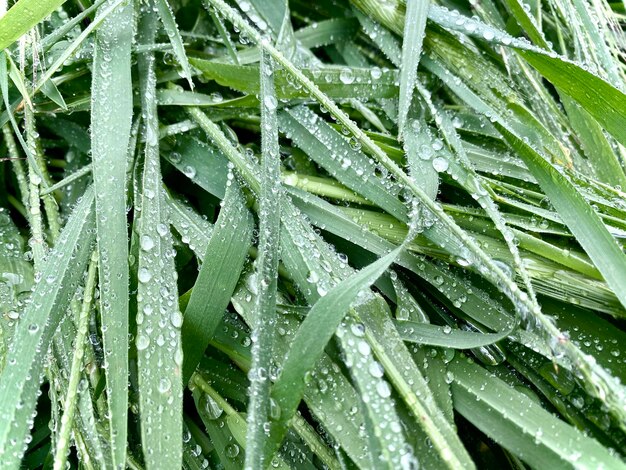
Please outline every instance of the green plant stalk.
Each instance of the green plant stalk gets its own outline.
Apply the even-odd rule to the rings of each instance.
[[[41,195],[44,196],[64,187],[65,186],[75,181],[92,172],[92,166],[89,164],[74,172],[56,183],[45,189],[41,190]]]
[[[250,376],[249,403],[247,421],[247,448],[245,462],[246,468],[263,468],[267,466],[267,454],[264,450],[265,434],[264,425],[272,419],[271,412],[270,395],[271,381],[269,377],[274,350],[274,339],[276,324],[276,298],[280,237],[280,220],[281,208],[279,195],[282,190],[280,180],[280,155],[278,139],[277,104],[273,75],[274,69],[272,58],[262,51],[260,69],[262,149],[261,190],[259,201],[259,256],[256,262],[256,280],[258,295],[256,299],[253,327],[255,339],[252,346],[252,364]]]
[[[58,441],[54,456],[53,470],[64,470],[67,458],[71,429],[73,425],[77,402],[78,385],[82,375],[83,361],[89,324],[89,316],[91,309],[97,280],[96,276],[98,260],[97,251],[94,251],[91,256],[84,293],[82,306],[78,320],[77,335],[75,341],[75,346],[69,381],[63,407],[64,411],[61,421],[61,428],[58,435]]]
[[[41,209],[41,204],[39,192],[39,185],[42,181],[30,165],[29,166],[29,218],[32,241],[32,246],[34,266],[36,272],[40,272],[42,263],[48,248],[44,238],[44,233]]]
[[[8,124],[2,126],[3,135],[8,151],[9,157],[13,159],[12,164],[20,193],[21,201],[25,209],[28,211],[29,203],[29,187],[26,176],[26,172],[20,159],[20,155],[12,132]]]
[[[128,243],[126,205],[126,172],[128,144],[130,137],[132,113],[131,48],[134,33],[133,12],[133,3],[128,3],[120,9],[121,1],[111,0],[101,6],[95,19],[78,37],[66,52],[85,38],[94,24],[102,24],[95,37],[90,110],[91,126],[92,175],[94,182],[98,251],[100,256],[99,281],[101,292],[99,301],[103,340],[109,427],[110,453],[113,467],[123,466],[125,460],[127,440],[128,380],[128,314],[129,310],[128,265]]]
[[[46,164],[35,122],[34,111],[27,107],[25,108],[26,142],[30,149],[30,153],[34,155],[37,166],[37,173],[43,177],[43,181],[44,187],[49,187],[52,183],[52,179],[49,174]],[[61,230],[59,213],[57,204],[52,195],[49,194],[45,195],[40,194],[46,214],[52,243],[58,238]]]

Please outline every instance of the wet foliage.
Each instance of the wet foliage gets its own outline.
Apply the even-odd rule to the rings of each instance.
[[[623,4],[602,1],[441,0],[291,0],[0,0],[0,467],[41,469],[297,469],[626,468],[626,332],[626,66]]]

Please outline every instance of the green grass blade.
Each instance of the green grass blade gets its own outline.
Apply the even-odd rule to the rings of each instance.
[[[229,302],[241,273],[251,241],[253,222],[251,215],[246,207],[242,192],[234,179],[227,190],[223,206],[205,252],[205,260],[201,268],[185,312],[182,330],[184,358],[183,381],[187,382],[195,370]]]
[[[378,462],[380,466],[396,468],[404,462],[413,460],[412,451],[406,442],[396,410],[390,400],[387,392],[391,390],[388,382],[378,373],[369,373],[373,370],[380,371],[380,365],[371,354],[372,348],[363,336],[363,325],[359,321],[357,315],[388,315],[388,310],[379,297],[374,296],[366,289],[359,300],[359,304],[337,328],[337,335],[351,375],[360,393],[367,396],[365,407],[367,418],[376,426],[388,427],[391,431],[373,437],[377,446],[383,450]],[[323,301],[337,286],[330,273],[336,278],[343,279],[347,286],[360,274],[367,273],[368,267],[353,276],[353,271],[317,236],[308,223],[299,219],[299,213],[293,206],[285,204],[281,244],[283,261],[301,291],[311,303]],[[273,447],[282,439],[280,429],[275,433],[271,433]],[[369,266],[370,269],[379,268],[389,253],[387,253],[380,260]],[[403,249],[402,245],[392,252],[397,256]],[[304,330],[299,328],[300,336],[305,336]],[[316,329],[325,327],[317,324]],[[281,417],[284,410],[281,406]],[[336,294],[345,301],[341,295]],[[358,344],[360,348],[354,348]]]
[[[598,123],[588,112],[581,108],[570,98],[566,95],[562,95],[561,99],[571,123],[572,128],[576,130],[584,152],[595,172],[596,177],[603,182],[615,186],[626,188],[626,175],[614,150],[610,140],[605,134],[602,128]]]
[[[540,54],[528,51],[518,51],[522,56],[560,91],[566,94],[575,101],[601,124],[604,129],[623,145],[626,145],[626,98],[625,94],[604,80],[574,63]]]
[[[59,432],[59,438],[55,452],[54,470],[61,470],[65,468],[70,440],[70,436],[79,399],[78,394],[78,388],[82,373],[84,355],[88,330],[88,326],[96,284],[98,256],[95,250],[92,254],[88,270],[82,306],[78,320],[76,342],[73,353],[70,376],[63,408],[64,411]]]
[[[261,84],[261,101],[262,157],[261,190],[259,201],[259,239],[258,250],[259,254],[256,264],[255,284],[258,292],[253,323],[252,365],[249,373],[250,381],[247,427],[246,468],[263,468],[267,466],[267,456],[264,451],[266,435],[265,427],[271,418],[270,390],[271,384],[269,377],[274,351],[274,337],[276,333],[276,296],[280,239],[281,189],[280,174],[280,157],[278,141],[278,126],[276,110],[278,104],[275,95],[273,78],[274,68],[271,57],[263,52],[261,56],[260,78]]]
[[[95,48],[92,85],[91,126],[92,172],[94,181],[99,265],[100,306],[105,357],[112,461],[115,465],[123,465],[126,453],[128,393],[128,336],[129,294],[128,235],[126,209],[126,172],[133,106],[131,71],[131,47],[134,35],[132,6],[125,6],[117,9],[106,18],[97,32]],[[100,8],[100,15],[115,2],[111,0]]]
[[[304,392],[305,382],[305,375],[313,368],[336,329],[361,290],[372,284],[393,262],[404,247],[400,246],[362,270],[338,284],[314,304],[295,336],[284,362],[280,376],[272,389],[272,396],[280,408],[281,412],[280,417],[275,424],[276,429],[284,428],[295,412]]]
[[[15,41],[25,34],[65,2],[67,0],[18,0],[0,20],[0,51],[8,47]]]
[[[93,204],[94,194],[90,188],[75,208],[57,243],[44,262],[41,274],[42,281],[37,284],[33,293],[31,302],[22,315],[7,357],[7,364],[0,376],[0,457],[6,469],[19,468],[19,463],[24,451],[24,443],[30,429],[30,420],[35,409],[36,401],[44,365],[41,357],[42,351],[48,351],[54,334],[68,306],[88,262],[93,242],[95,225]]]
[[[525,160],[528,167],[537,179],[553,205],[592,260],[609,285],[618,297],[623,306],[626,306],[626,295],[620,286],[626,285],[626,256],[592,208],[567,178],[525,143],[509,134],[511,144]],[[620,421],[622,428],[626,429],[626,410],[620,405],[626,398],[626,389],[622,384],[617,384],[601,371],[591,372],[597,368],[595,361],[591,361],[588,356],[583,355],[575,345],[567,343],[566,346],[573,356],[577,358],[582,371],[588,382],[589,389],[606,403],[610,410]],[[509,133],[503,129],[504,134]]]
[[[182,77],[186,79],[193,90],[192,75],[190,65],[185,50],[182,38],[175,19],[174,14],[168,0],[156,0],[156,5],[160,18],[173,49],[174,53],[179,64],[182,68]]]
[[[314,68],[301,68],[301,73],[314,82],[326,94],[330,97],[340,99],[357,98],[366,100],[370,99],[391,98],[397,94],[397,71],[392,69],[384,70],[380,69],[331,65],[327,65]],[[258,94],[260,89],[258,65],[237,65],[216,61],[194,58],[190,58],[191,63],[200,70],[205,78],[214,80],[221,85],[249,94]],[[278,68],[275,73],[276,93],[278,99],[297,98],[308,98],[308,92],[294,84],[287,71]]]
[[[399,107],[398,112],[398,128],[400,138],[404,135],[406,125],[417,81],[417,71],[420,58],[422,51],[422,45],[424,36],[430,1],[428,0],[407,0],[407,5],[404,23],[404,31],[402,49],[402,59],[400,73]]]
[[[183,389],[182,374],[183,358],[181,340],[182,313],[179,311],[177,277],[174,261],[175,254],[162,187],[159,148],[159,136],[156,96],[155,53],[148,52],[140,56],[138,65],[141,89],[145,141],[145,155],[137,225],[139,246],[137,280],[137,333],[135,344],[137,350],[140,415],[143,452],[147,469],[170,468],[180,468],[182,463],[182,409]],[[139,27],[139,38],[141,44],[153,44],[155,36],[157,19],[149,12],[141,16]]]
[[[290,137],[294,143],[309,155],[314,160],[342,183],[400,220],[407,221],[407,209],[394,193],[398,194],[400,187],[390,178],[371,176],[376,174],[376,167],[367,156],[358,150],[353,149],[347,139],[333,129],[316,114],[303,105],[279,114],[279,124],[282,131]]]
[[[475,333],[467,331],[451,329],[450,327],[444,327],[422,323],[418,323],[407,321],[396,321],[395,324],[398,332],[404,341],[426,345],[445,347],[457,349],[471,349],[489,345],[499,341],[511,335],[517,326],[514,322],[511,328],[509,328],[499,333]]]
[[[607,468],[624,469],[626,465],[597,442],[556,418],[527,396],[518,392],[480,367],[465,360],[456,358],[448,367],[454,376],[452,388],[455,408],[471,422],[497,442],[534,467],[539,468]]]
[[[424,191],[432,200],[435,200],[439,189],[439,173],[437,169],[441,170],[446,165],[447,161],[437,154],[434,149],[442,145],[441,141],[435,142],[427,125],[419,119],[413,119],[403,130],[404,148],[407,158],[407,162],[410,176]],[[415,89],[416,84],[413,84],[413,89]]]
[[[621,301],[622,305],[626,306],[626,293],[619,287],[626,285],[626,256],[595,212],[566,176],[560,172],[525,143],[509,134],[511,144],[524,159],[529,169],[534,175],[562,219],[566,224]],[[508,133],[504,128],[503,132]]]

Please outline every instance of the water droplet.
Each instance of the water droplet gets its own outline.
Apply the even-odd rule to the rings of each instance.
[[[438,172],[445,172],[448,168],[449,164],[447,159],[442,157],[437,157],[433,159],[432,164],[434,169]]]
[[[381,397],[386,398],[390,396],[391,394],[391,390],[387,382],[385,381],[381,381],[377,384],[376,388],[377,392]]]
[[[240,450],[239,446],[236,444],[230,444],[226,446],[225,450],[226,456],[232,459],[236,458],[239,454]]]
[[[355,78],[353,72],[350,68],[346,67],[345,67],[341,70],[340,75],[340,79],[342,83],[347,84],[351,84],[354,82]]]
[[[152,279],[152,274],[147,268],[143,267],[139,269],[138,274],[138,280],[143,283],[147,283],[148,282]]]
[[[171,382],[169,378],[162,378],[159,382],[158,389],[161,394],[164,394],[171,390]]]
[[[146,235],[142,235],[140,239],[140,246],[142,250],[146,251],[150,251],[154,246],[154,241],[150,236]]]
[[[384,369],[382,365],[375,361],[370,364],[369,369],[368,369],[370,374],[374,377],[379,378],[383,377],[384,373]]]
[[[139,334],[136,339],[136,346],[138,351],[144,350],[148,347],[150,343],[150,339],[147,337],[141,334]]]
[[[267,110],[272,111],[276,109],[278,104],[277,99],[273,96],[265,96],[263,102]]]

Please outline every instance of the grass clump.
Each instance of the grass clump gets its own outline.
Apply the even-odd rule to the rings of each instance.
[[[0,5],[0,151],[3,161],[0,171],[0,462],[3,468],[189,468],[404,468],[625,468],[626,402],[624,355],[626,304],[625,206],[626,74],[623,6],[613,3],[558,0],[529,5],[513,0],[471,2],[411,0],[234,1],[212,0],[21,0]]]

